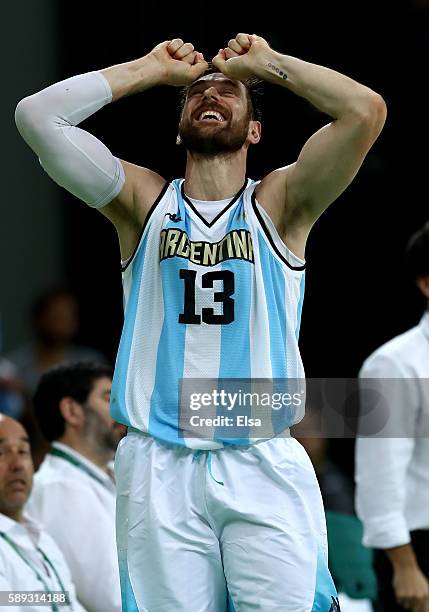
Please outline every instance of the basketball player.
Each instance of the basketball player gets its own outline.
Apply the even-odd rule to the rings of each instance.
[[[259,435],[255,426],[233,438],[213,432],[212,438],[195,436],[179,427],[180,383],[189,379],[296,379],[304,376],[297,343],[304,286],[304,247],[311,225],[350,183],[382,128],[386,116],[382,97],[364,86],[332,70],[275,52],[260,36],[240,33],[211,60],[218,72],[204,75],[209,65],[192,44],[176,39],[161,43],[142,59],[67,79],[19,102],[16,115],[18,130],[38,155],[45,170],[54,180],[109,218],[117,229],[121,248],[125,302],[125,323],[118,354],[111,403],[113,417],[130,428],[117,453],[118,506],[117,533],[124,610],[156,612],[224,612],[229,591],[231,610],[327,611],[340,609],[328,570],[324,514],[317,482],[308,456],[298,442],[288,436],[288,427],[302,417],[302,411],[279,423],[273,423],[271,439]],[[185,179],[168,182],[152,171],[115,158],[97,139],[75,126],[111,101],[164,84],[188,87],[179,125],[179,141],[188,149]],[[248,148],[260,142],[261,130],[247,80],[253,76],[287,88],[309,101],[333,119],[307,141],[296,163],[275,170],[258,182],[245,178]]]

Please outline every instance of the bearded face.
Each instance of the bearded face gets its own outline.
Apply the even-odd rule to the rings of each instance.
[[[192,85],[188,94],[179,125],[179,135],[182,143],[189,152],[193,152],[208,156],[213,156],[235,152],[242,148],[248,136],[250,119],[247,107],[248,103],[244,85],[237,81],[232,81],[222,76],[212,75],[202,78]]]
[[[112,380],[107,377],[102,377],[95,381],[86,401],[83,405],[85,414],[84,435],[91,448],[102,454],[108,453],[115,450],[123,433],[117,425],[110,415],[110,396]]]

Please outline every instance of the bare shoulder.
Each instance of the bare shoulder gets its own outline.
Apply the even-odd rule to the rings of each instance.
[[[147,168],[133,164],[129,162],[122,161],[126,177],[130,177],[133,183],[135,200],[144,206],[148,206],[150,208],[156,198],[166,183],[165,179],[157,173]]]
[[[120,160],[124,169],[125,179],[124,185],[120,193],[105,208],[103,211],[115,224],[115,219],[127,217],[132,221],[140,225],[143,223],[147,213],[167,182],[165,179],[155,172],[147,168],[122,160]]]
[[[304,258],[305,246],[310,226],[301,208],[295,206],[292,200],[288,195],[288,187],[290,183],[290,178],[294,170],[296,162],[287,166],[276,169],[265,176],[255,188],[255,196],[257,201],[269,215],[281,238],[288,248],[299,257]]]
[[[166,184],[166,180],[154,171],[131,163],[126,161],[120,160],[124,170],[125,182],[119,195],[100,211],[114,224],[118,234],[122,258],[126,259],[133,251],[139,239],[140,233],[148,212],[161,193]]]
[[[265,209],[273,220],[273,215],[284,206],[284,196],[286,192],[286,187],[287,181],[285,168],[280,168],[274,170],[265,176],[257,186],[255,190],[255,194],[258,201]]]
[[[290,178],[294,170],[296,163],[276,169],[265,176],[256,187],[255,192],[256,198],[260,204],[270,216],[276,226],[280,231],[282,224],[286,221],[292,222],[297,212],[293,210],[293,203],[288,196],[288,187],[290,182]]]

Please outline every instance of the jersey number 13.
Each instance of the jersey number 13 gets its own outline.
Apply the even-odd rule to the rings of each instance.
[[[213,308],[201,308],[201,314],[195,313],[195,297],[197,270],[180,269],[180,278],[184,280],[184,305],[183,312],[179,314],[179,323],[188,324],[199,324],[203,323],[215,325],[228,324],[234,321],[234,311],[235,301],[230,297],[234,294],[235,286],[234,272],[228,270],[224,270],[209,272],[202,274],[202,288],[213,288],[214,281],[222,281],[224,290],[213,293],[213,301],[222,303],[222,314],[215,314]]]

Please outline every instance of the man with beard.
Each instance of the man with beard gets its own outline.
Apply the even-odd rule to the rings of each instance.
[[[109,415],[112,372],[109,367],[90,363],[78,362],[57,367],[42,375],[34,397],[34,406],[36,417],[43,435],[53,444],[35,476],[35,485],[28,507],[29,512],[42,523],[61,549],[70,567],[79,600],[89,612],[120,612],[121,606],[118,565],[115,543],[115,505],[116,489],[109,466],[122,433],[121,428]]]
[[[247,420],[254,407],[239,407],[232,416],[224,402],[226,386],[236,400],[251,379],[288,380],[305,378],[297,342],[304,289],[304,246],[311,227],[319,215],[351,182],[386,120],[383,99],[370,89],[332,70],[275,52],[260,36],[240,33],[211,60],[217,72],[204,75],[208,65],[192,44],[176,39],[158,44],[149,54],[135,61],[67,79],[21,101],[15,114],[18,128],[52,178],[91,206],[100,209],[114,224],[118,232],[123,263],[125,322],[117,359],[111,399],[112,416],[128,426],[128,434],[119,446],[116,463],[118,487],[118,548],[124,611],[225,612],[228,592],[231,606],[243,610],[338,610],[335,588],[327,569],[326,531],[321,497],[311,463],[303,448],[289,436],[289,426],[303,418],[303,401],[280,411],[268,408],[263,419]],[[155,172],[117,159],[97,139],[75,126],[108,103],[157,85],[187,86],[177,139],[188,149],[185,177],[168,183]],[[291,89],[334,119],[307,141],[296,163],[273,171],[258,182],[245,178],[248,148],[260,142],[261,130],[249,81],[255,77]]]

